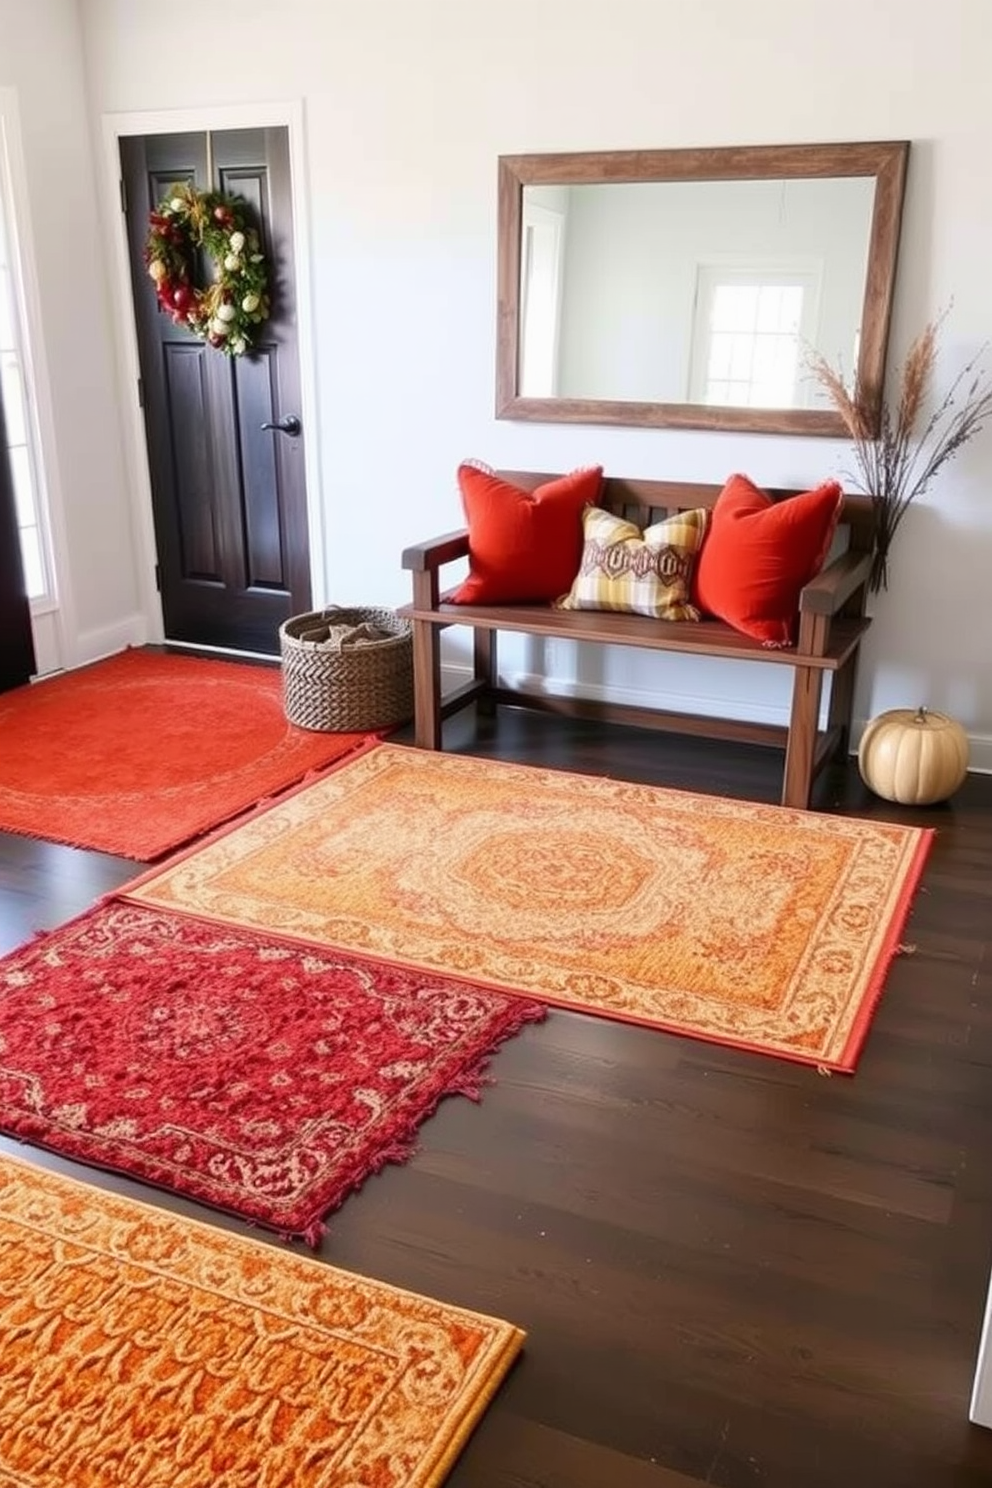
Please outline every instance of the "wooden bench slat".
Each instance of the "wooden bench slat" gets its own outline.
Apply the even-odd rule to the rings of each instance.
[[[467,606],[443,602],[435,609],[420,609],[412,604],[399,607],[397,613],[406,618],[450,626],[459,624],[497,631],[522,633],[596,643],[632,646],[655,651],[695,654],[727,659],[744,659],[795,667],[798,654],[794,648],[765,647],[721,621],[705,618],[697,622],[653,620],[647,617],[602,611],[560,611],[548,606]],[[831,627],[829,647],[823,656],[802,656],[803,663],[830,672],[842,666],[870,624],[866,617],[839,620]]]

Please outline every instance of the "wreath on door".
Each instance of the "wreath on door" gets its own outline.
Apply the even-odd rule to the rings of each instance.
[[[229,356],[240,356],[250,349],[258,328],[269,316],[268,271],[257,230],[249,222],[247,202],[219,191],[201,192],[187,184],[173,186],[168,196],[150,214],[145,259],[160,307],[178,324]],[[213,281],[207,284],[197,283],[203,253],[212,263]]]

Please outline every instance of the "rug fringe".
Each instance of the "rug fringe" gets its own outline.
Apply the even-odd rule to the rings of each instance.
[[[463,1080],[457,1083],[449,1093],[457,1094],[465,1097],[475,1103],[480,1103],[482,1098],[482,1086],[492,1085],[494,1082],[491,1076],[480,1077],[473,1080],[467,1077]]]
[[[307,1245],[313,1249],[318,1248],[322,1238],[327,1232],[327,1225],[322,1221],[315,1221],[305,1229],[302,1237]]]
[[[470,1100],[481,1101],[482,1087],[497,1084],[496,1078],[489,1073],[489,1065],[503,1043],[529,1023],[544,1021],[549,1009],[542,1003],[526,1001],[506,1008],[506,1017],[489,1045],[476,1056],[468,1067],[447,1081],[413,1117],[408,1117],[366,1164],[361,1174],[347,1176],[321,1211],[325,1215],[333,1214],[350,1194],[361,1189],[368,1177],[375,1175],[391,1164],[401,1165],[415,1155],[419,1146],[419,1130],[424,1121],[435,1115],[442,1102],[450,1096],[467,1095]],[[317,1247],[324,1235],[331,1233],[331,1226],[316,1217],[297,1233],[312,1249]]]

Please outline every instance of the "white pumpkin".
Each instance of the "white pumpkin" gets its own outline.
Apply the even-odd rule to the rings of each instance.
[[[948,799],[963,783],[968,770],[969,750],[967,736],[959,723],[944,714],[921,707],[917,710],[897,709],[882,713],[868,723],[861,740],[858,755],[858,763],[863,780],[879,797],[902,804],[927,805]]]

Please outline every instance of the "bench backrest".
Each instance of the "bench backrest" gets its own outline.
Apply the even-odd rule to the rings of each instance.
[[[701,507],[712,509],[723,488],[722,484],[708,484],[678,481],[665,481],[606,476],[600,506],[643,528],[676,512]],[[846,493],[838,526],[848,529],[847,548],[858,552],[870,552],[874,542],[874,515],[870,498]],[[499,470],[497,475],[527,491],[556,478],[556,473]],[[763,488],[774,501],[785,500],[802,493],[797,488]]]

